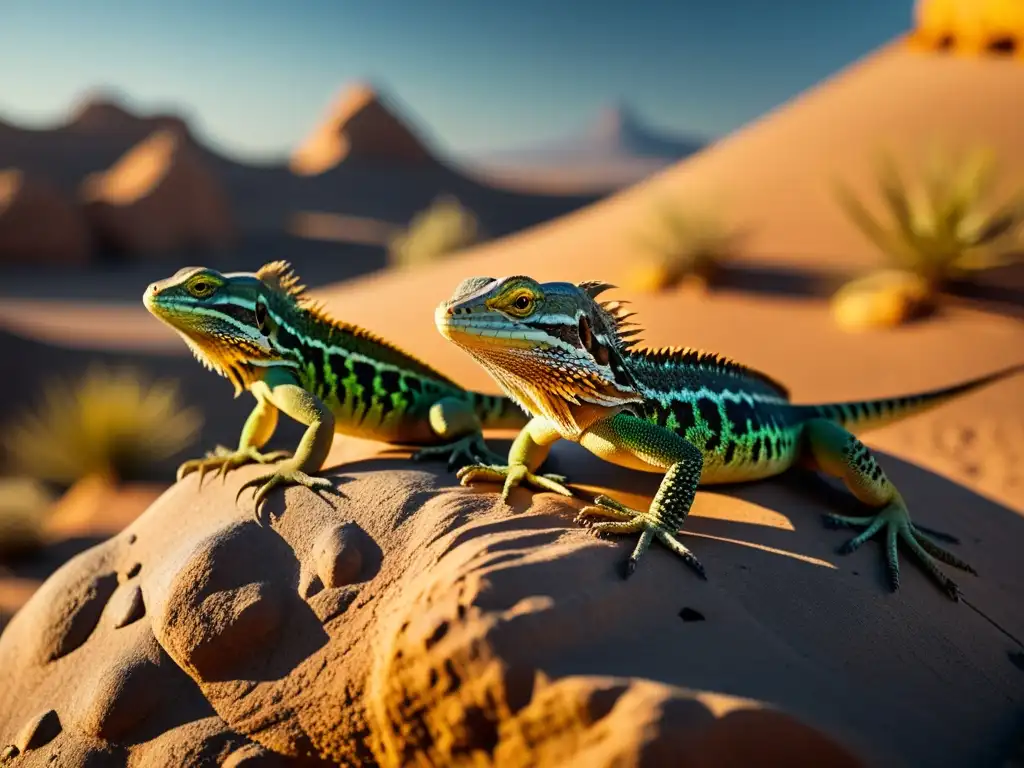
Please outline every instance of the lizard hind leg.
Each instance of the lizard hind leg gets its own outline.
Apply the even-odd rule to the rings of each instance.
[[[459,463],[468,464],[476,463],[495,464],[503,462],[504,458],[489,449],[483,437],[481,423],[472,407],[467,401],[453,397],[446,397],[439,400],[430,407],[429,420],[432,431],[442,440],[447,441],[442,444],[423,448],[413,454],[412,458],[417,461],[435,457],[447,457],[449,471],[453,470]]]
[[[862,516],[826,515],[824,519],[827,527],[863,529],[861,533],[841,545],[837,551],[841,554],[851,553],[877,534],[884,534],[887,571],[892,591],[899,589],[900,577],[897,545],[904,544],[927,573],[952,600],[959,600],[959,586],[938,567],[940,562],[977,575],[972,567],[935,543],[936,538],[957,542],[955,538],[917,525],[912,521],[903,498],[887,477],[868,447],[841,426],[825,419],[814,419],[805,426],[806,450],[813,466],[830,475],[840,478],[857,499],[875,510],[874,514]]]

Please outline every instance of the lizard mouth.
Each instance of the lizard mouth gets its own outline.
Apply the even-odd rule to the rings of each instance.
[[[531,349],[536,347],[539,340],[532,338],[529,329],[515,327],[503,318],[499,318],[490,314],[476,313],[467,308],[460,309],[446,302],[439,305],[435,310],[435,324],[438,330],[444,337],[460,346],[472,349],[489,349],[502,348]]]

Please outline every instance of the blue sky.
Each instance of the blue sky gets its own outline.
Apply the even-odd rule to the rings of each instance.
[[[459,154],[521,146],[576,130],[609,102],[625,102],[656,128],[712,136],[725,134],[774,107],[909,28],[914,0],[509,0],[312,0],[289,2],[258,0],[0,0],[0,117],[38,126],[58,121],[85,89],[100,86],[118,88],[137,109],[175,108],[185,113],[202,137],[237,156],[255,158],[284,154],[313,127],[344,83],[366,78],[383,87],[430,138],[448,153]]]

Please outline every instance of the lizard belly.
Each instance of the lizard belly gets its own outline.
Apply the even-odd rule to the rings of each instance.
[[[652,464],[645,461],[632,452],[619,446],[599,435],[586,431],[579,440],[579,444],[595,455],[609,462],[626,468],[653,473],[664,473],[668,467],[660,464]]]

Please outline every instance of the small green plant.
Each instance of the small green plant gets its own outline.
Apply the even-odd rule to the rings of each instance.
[[[170,382],[146,383],[138,372],[129,369],[111,370],[94,366],[78,382],[52,381],[45,387],[43,399],[36,411],[24,414],[8,426],[3,436],[3,444],[17,474],[66,485],[89,475],[102,475],[114,481],[124,481],[149,476],[157,463],[173,456],[188,446],[198,434],[203,419],[197,410],[184,408],[179,400],[177,384]]]
[[[725,262],[735,255],[741,236],[738,231],[725,225],[722,220],[712,215],[695,212],[684,212],[671,203],[660,203],[655,210],[656,224],[647,232],[635,238],[640,249],[647,253],[647,258],[634,272],[632,279],[633,287],[642,290],[657,291],[671,288],[685,281],[692,282],[706,288],[715,284],[720,280]]]
[[[440,196],[426,209],[415,215],[407,229],[391,238],[389,245],[389,258],[391,263],[400,266],[408,266],[429,263],[482,241],[482,231],[475,215],[452,196]]]
[[[36,550],[43,544],[43,527],[47,513],[54,501],[54,497],[48,492],[43,484],[27,478],[0,478],[0,559],[26,554]]]
[[[877,180],[889,221],[876,217],[845,185],[837,184],[837,199],[851,220],[885,257],[889,267],[913,275],[927,287],[926,296],[921,300],[926,310],[934,307],[938,295],[953,280],[964,279],[982,271],[1020,261],[1024,253],[1020,232],[1024,217],[1024,197],[1018,194],[997,205],[988,205],[995,180],[995,157],[987,150],[976,150],[961,157],[936,153],[927,165],[920,184],[914,187],[907,184],[888,155],[881,155]]]

